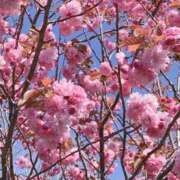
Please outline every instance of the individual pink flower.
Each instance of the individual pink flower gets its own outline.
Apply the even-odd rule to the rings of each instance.
[[[22,47],[20,45],[16,48],[15,49],[16,45],[16,40],[14,39],[9,38],[7,42],[5,42],[4,47],[4,55],[3,53],[4,58],[7,62],[11,64],[12,63],[19,64],[23,58],[22,55]]]
[[[130,71],[129,78],[132,84],[137,85],[145,85],[151,82],[157,75],[160,71],[160,70],[165,71],[168,69],[170,62],[170,58],[168,57],[168,53],[166,50],[165,51],[161,45],[158,45],[152,48],[145,49],[140,60],[135,60],[132,67]]]
[[[24,168],[31,168],[32,165],[28,158],[24,156],[21,156],[21,158],[20,156],[16,162],[16,165],[21,168],[23,169]]]
[[[64,35],[68,35],[75,31],[77,31],[82,28],[83,24],[82,22],[83,20],[81,16],[76,16],[78,17],[74,17],[64,21],[60,23],[61,34],[62,33]],[[59,12],[62,16],[62,18],[65,18],[73,16],[80,14],[82,10],[80,2],[76,0],[73,0],[69,2],[64,4],[59,8]]]
[[[130,96],[128,101],[127,112],[128,117],[134,120],[134,121],[141,122],[141,119],[144,112],[149,109],[150,111],[155,112],[156,112],[158,106],[158,102],[156,97],[155,96],[151,94],[145,95],[144,96],[139,94],[140,93],[132,93]]]
[[[153,156],[149,158],[147,162],[146,162],[144,167],[146,171],[149,178],[154,178],[158,173],[165,163],[166,161],[164,157],[163,156],[159,156],[157,157]]]
[[[41,67],[43,67],[48,70],[54,66],[55,62],[56,58],[57,60],[58,54],[57,49],[53,47],[49,48],[47,48],[42,50],[39,58],[39,62]]]
[[[115,43],[110,41],[106,39],[104,41],[104,45],[106,46],[109,51],[111,51],[115,49],[116,45]]]
[[[159,118],[158,118],[156,110],[155,111],[150,107],[146,106],[141,114],[141,119],[142,125],[146,128],[158,128],[158,126]]]
[[[170,172],[168,175],[168,180],[179,180],[179,178],[174,174]]]
[[[79,125],[80,130],[79,128],[80,132],[81,132],[85,135],[89,137],[95,137],[98,131],[97,124],[95,121],[90,121],[92,122],[86,122],[80,126]]]
[[[60,30],[62,35],[66,36],[74,32],[74,27],[69,25],[69,23],[65,21],[64,20],[61,24],[60,22]]]
[[[123,40],[127,38],[129,34],[129,33],[126,29],[122,29],[118,31],[120,40]]]
[[[158,101],[156,96],[152,94],[145,94],[143,97],[143,99],[144,103],[148,106],[153,110],[155,111],[155,109],[156,111],[159,105]]]
[[[172,26],[170,27],[175,26],[180,27],[180,14],[178,10],[179,9],[172,9],[168,12],[167,17],[167,19],[169,26]]]
[[[0,12],[5,15],[13,15],[18,12],[20,4],[20,0],[15,0],[17,1],[11,0],[1,0]]]
[[[180,50],[180,45],[179,41],[180,35],[180,27],[173,26],[175,27],[170,27],[165,30],[164,32],[165,36],[165,40],[163,42],[163,46],[168,49],[174,52],[179,52]]]
[[[153,69],[149,68],[144,64],[140,62],[135,61],[134,64],[134,66],[130,69],[129,74],[129,80],[132,85],[137,86],[145,85],[151,82],[157,75],[157,74]]]
[[[127,110],[127,114],[129,118],[134,120],[135,121],[140,122],[141,118],[140,120],[141,116],[141,112],[143,111],[144,107],[144,105],[142,103],[142,96],[138,93],[134,93],[132,94],[131,94],[128,101]]]
[[[80,13],[81,13],[82,10],[80,2],[76,0],[73,0],[69,2],[62,5],[59,9],[59,13],[64,17],[66,17],[76,15]]]
[[[180,37],[180,28],[175,26],[171,27],[170,27],[165,30],[165,36],[168,36],[165,38],[175,38],[173,39],[178,38]]]
[[[105,151],[105,157],[106,163],[113,161],[113,160],[115,157],[115,152],[113,150],[109,149]]]
[[[44,103],[46,103],[45,105],[47,109],[48,107],[48,111],[50,114],[54,114],[54,112],[59,112],[61,110],[62,106],[63,105],[65,109],[66,102],[63,97],[64,96],[60,96],[55,94],[56,95],[51,96],[53,97],[47,98],[47,101]]]
[[[169,122],[169,118],[171,118],[167,115],[169,114],[165,112],[157,112],[157,113],[149,117],[152,117],[154,116],[154,118],[157,118],[151,121],[151,124],[148,125],[148,122],[146,127],[147,129],[147,134],[151,137],[155,138],[159,138],[163,136],[166,131],[167,126]]]
[[[122,52],[118,52],[116,55],[117,62],[122,65],[123,63],[124,65],[125,56],[126,55]]]
[[[71,66],[70,64],[67,68],[66,66],[62,71],[63,71],[63,76],[68,80],[73,79],[75,75],[76,69],[76,67],[75,66],[71,64]]]
[[[141,4],[134,4],[132,8],[129,12],[129,14],[137,18],[137,19],[141,19],[145,17],[144,9],[142,8]]]
[[[112,68],[111,67],[107,61],[103,62],[102,62],[100,66],[100,73],[103,75],[108,77],[111,73],[112,72]]]
[[[73,43],[72,42],[68,42],[65,47],[65,55],[67,59],[69,64],[72,66],[78,65],[77,64],[82,62],[88,58],[89,58],[91,54],[91,50],[87,45],[83,44],[81,44],[78,46],[73,45]]]
[[[48,25],[48,26],[45,33],[45,38],[44,36],[45,41],[48,41],[52,43],[56,42],[56,38],[54,32],[53,34],[53,29],[52,25]]]
[[[97,79],[90,79],[92,78],[88,75],[87,74],[84,78],[83,83],[85,87],[86,87],[88,91],[93,92],[91,93],[102,91],[102,86],[101,82]]]
[[[141,61],[142,65],[143,63],[147,69],[149,68],[155,71],[155,72],[159,72],[161,70],[167,70],[167,68],[170,62],[170,60],[168,56],[168,52],[166,50],[165,51],[161,45],[158,45],[152,48],[150,48],[144,51]]]
[[[74,179],[83,180],[84,180],[84,175],[83,171],[80,170],[80,168],[76,167],[72,168],[69,170],[69,175],[70,177],[74,177]]]

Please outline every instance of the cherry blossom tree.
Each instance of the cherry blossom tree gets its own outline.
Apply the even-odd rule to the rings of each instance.
[[[1,158],[0,175],[2,180],[44,180],[48,179],[79,180],[105,180],[112,179],[112,175],[117,172],[119,180],[180,180],[180,174],[180,80],[178,72],[180,68],[178,63],[180,58],[180,0],[174,0],[37,0],[1,0],[0,5],[0,116],[0,148]]]

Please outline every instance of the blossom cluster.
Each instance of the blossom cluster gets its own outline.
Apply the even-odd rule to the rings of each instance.
[[[158,111],[158,108],[159,104],[157,99],[154,95],[150,94],[145,95],[143,96],[138,93],[133,93],[132,95],[131,93],[129,100],[128,99],[127,113],[128,117],[137,123],[141,124],[147,131],[148,135],[152,137],[161,137],[164,133],[166,129],[166,127],[169,121],[168,113],[164,112]]]
[[[36,143],[35,147],[36,147],[39,153],[41,158],[44,159],[48,158],[49,151],[57,148],[59,144],[65,141],[69,138],[70,134],[69,129],[72,124],[78,123],[78,120],[86,117],[93,107],[92,102],[88,99],[86,94],[84,90],[79,86],[65,80],[63,80],[59,83],[55,81],[52,85],[53,88],[41,95],[42,92],[36,92],[40,93],[36,101],[30,105],[26,106],[30,106],[21,113],[25,116],[21,117],[21,123],[22,121],[22,117],[25,121],[27,118],[27,123],[30,131],[35,135]],[[29,90],[32,91],[34,90]]]

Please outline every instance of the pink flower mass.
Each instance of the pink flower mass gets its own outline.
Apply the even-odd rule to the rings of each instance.
[[[0,180],[44,180],[48,179],[79,180],[180,180],[180,175],[180,64],[180,0],[68,0],[64,1],[54,0],[0,0],[0,168]]]

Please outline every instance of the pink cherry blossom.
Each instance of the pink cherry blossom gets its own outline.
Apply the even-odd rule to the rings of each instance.
[[[180,14],[178,10],[177,9],[173,9],[169,11],[167,16],[168,22],[170,26],[180,26]]]
[[[32,164],[31,163],[27,157],[21,156],[21,158],[20,156],[16,162],[16,165],[21,168],[31,168]]]
[[[3,14],[14,14],[18,12],[18,11],[20,0],[18,0],[15,2],[12,0],[3,0],[1,1],[0,12]]]
[[[135,93],[131,94],[128,101],[127,112],[128,117],[136,121],[140,121],[141,117],[145,110],[149,110],[148,109],[153,112],[157,112],[156,111],[158,107],[158,103],[157,99],[154,95],[150,94],[149,94],[142,96],[138,93]]]
[[[175,52],[179,52],[180,47],[179,42],[179,40],[178,40],[180,36],[180,28],[178,27],[170,27],[166,29],[165,32],[165,41],[163,43],[164,47],[170,49],[170,50]]]
[[[116,54],[116,58],[119,64],[124,64],[124,62],[125,54],[122,52],[120,52]]]
[[[107,61],[102,63],[101,64],[100,69],[100,73],[105,76],[109,76],[111,74],[112,70],[108,62]]]
[[[61,16],[68,17],[66,16],[71,16],[81,13],[81,5],[79,1],[75,0],[71,1],[61,6],[59,10],[59,13],[63,15]]]
[[[160,156],[156,157],[152,157],[147,161],[145,165],[145,169],[147,172],[148,177],[150,178],[154,178],[163,166],[165,162],[166,162],[164,157],[163,156]]]
[[[142,57],[142,62],[146,67],[154,70],[155,72],[159,72],[161,70],[166,70],[170,62],[170,60],[168,56],[167,51],[163,50],[163,47],[161,46],[156,46],[156,47],[149,49],[147,49],[144,53]]]

